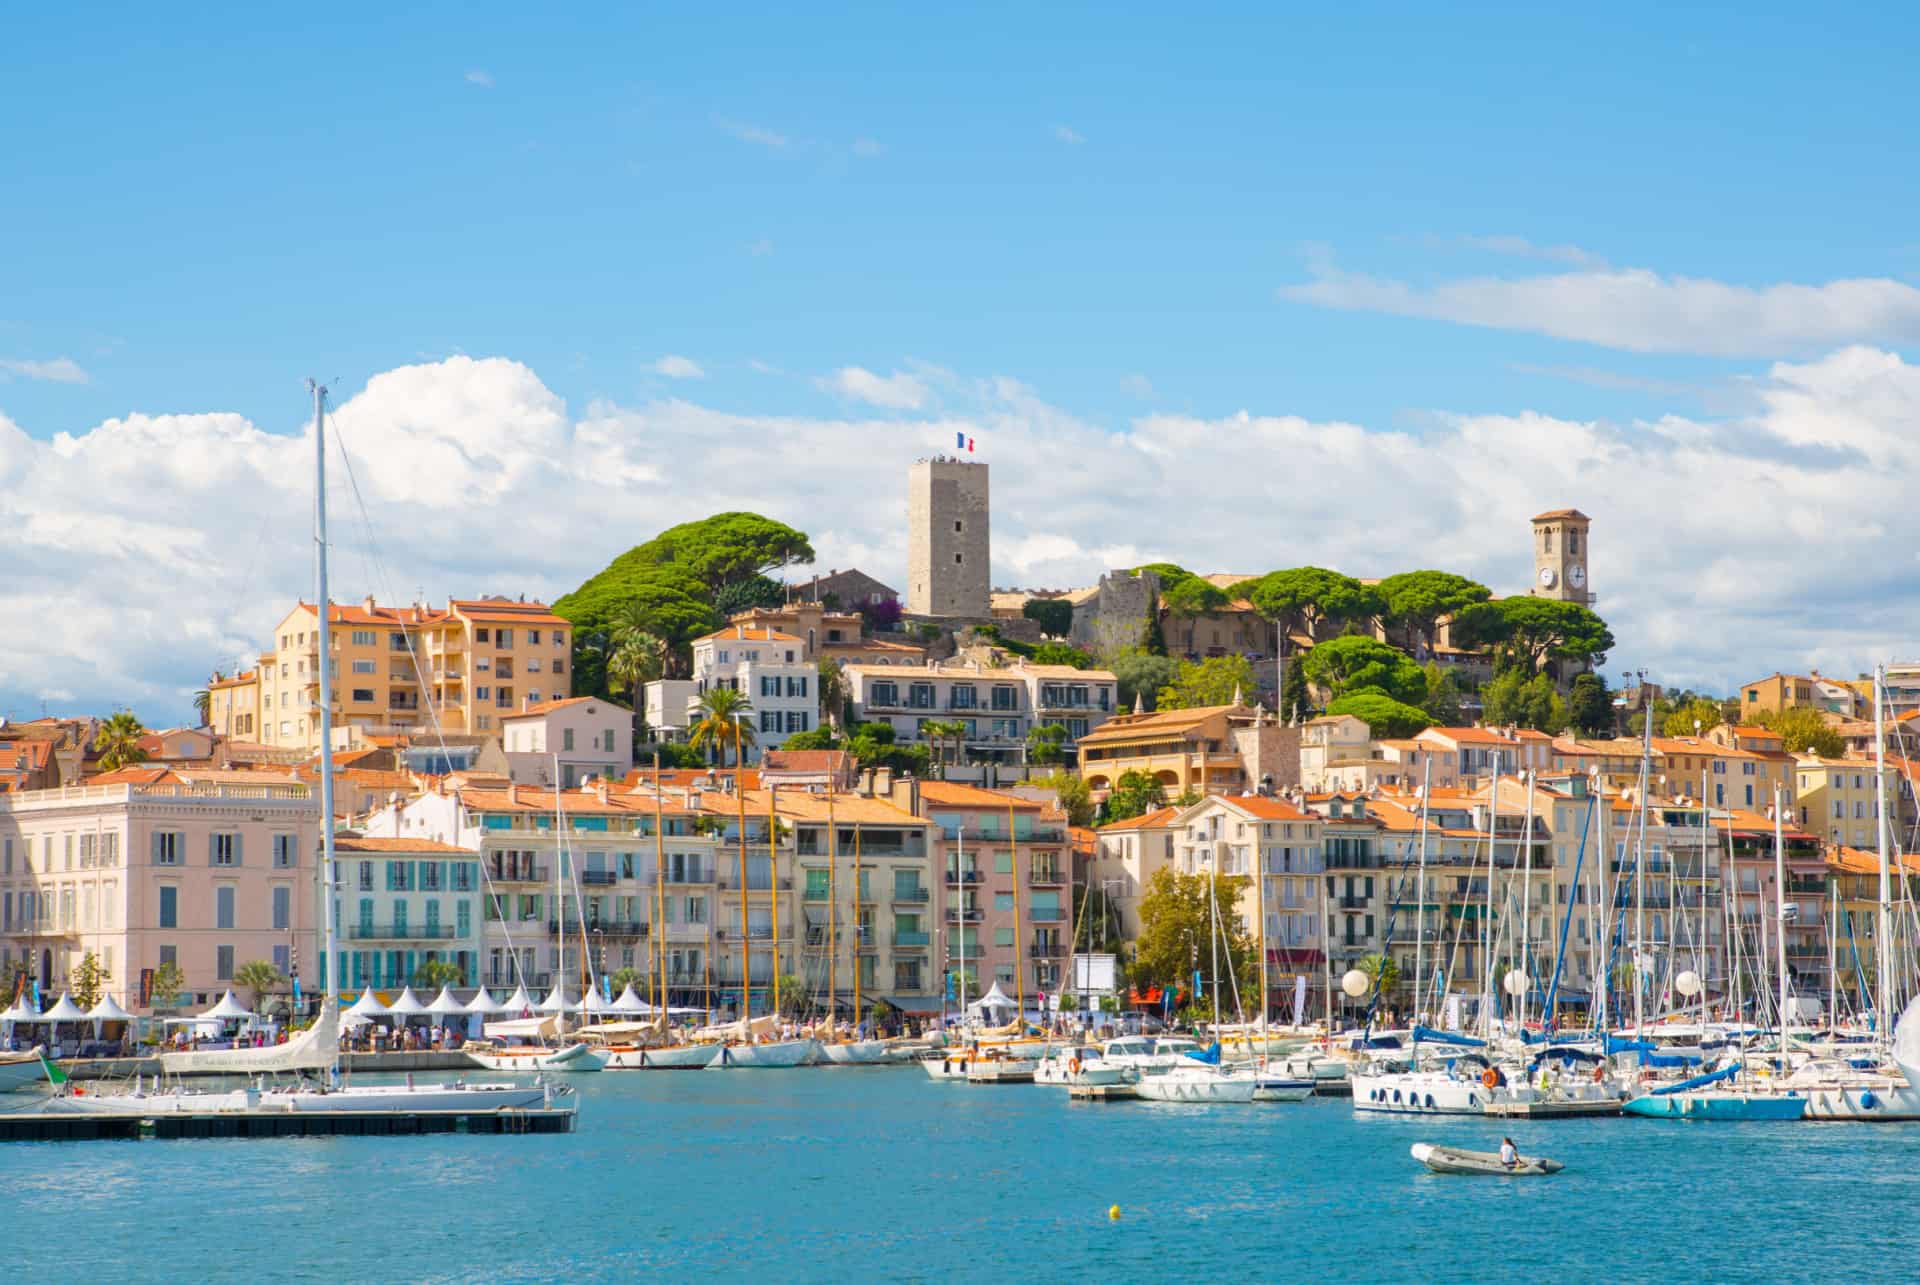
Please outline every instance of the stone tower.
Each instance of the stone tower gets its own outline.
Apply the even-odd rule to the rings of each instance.
[[[1562,509],[1539,514],[1532,519],[1535,571],[1535,577],[1531,590],[1532,595],[1588,605],[1594,600],[1588,569],[1590,519],[1576,509]]]
[[[937,456],[915,462],[909,473],[909,529],[907,611],[913,615],[986,619],[990,614],[990,538],[988,465]]]

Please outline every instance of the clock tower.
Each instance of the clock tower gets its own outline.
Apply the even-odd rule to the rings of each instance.
[[[1531,589],[1532,595],[1588,605],[1594,600],[1588,570],[1588,533],[1590,518],[1575,509],[1563,509],[1542,513],[1532,518],[1535,576]]]

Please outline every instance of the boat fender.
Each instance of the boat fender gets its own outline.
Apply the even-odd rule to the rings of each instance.
[[[1606,1074],[1606,1069],[1604,1064],[1596,1065],[1592,1078],[1595,1083],[1600,1083],[1604,1082]]]
[[[1500,1080],[1499,1074],[1495,1068],[1488,1067],[1481,1076],[1481,1084],[1489,1090],[1496,1088]]]
[[[1872,1110],[1877,1104],[1877,1100],[1873,1092],[1869,1090],[1861,1092],[1859,1101],[1860,1107],[1865,1110]]]

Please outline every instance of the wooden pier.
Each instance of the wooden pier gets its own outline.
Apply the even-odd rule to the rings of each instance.
[[[0,1113],[0,1142],[220,1138],[269,1138],[343,1136],[419,1136],[437,1134],[548,1134],[573,1132],[578,1110],[568,1106],[411,1112],[297,1111],[272,1110],[136,1113],[91,1115],[41,1111]]]
[[[1070,1083],[1068,1086],[1070,1099],[1075,1100],[1107,1102],[1133,1100],[1137,1100],[1139,1095],[1134,1085],[1128,1084],[1092,1084]]]
[[[1489,1116],[1500,1117],[1539,1119],[1585,1117],[1617,1115],[1621,1113],[1622,1101],[1618,1099],[1582,1100],[1499,1102],[1490,1101],[1485,1104],[1484,1113]]]
[[[983,1059],[970,1061],[967,1068],[966,1077],[970,1084],[1032,1083],[1035,1077],[1036,1063],[1030,1060],[1008,1058],[1004,1059]]]

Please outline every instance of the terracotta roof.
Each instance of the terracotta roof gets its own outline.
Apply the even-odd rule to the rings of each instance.
[[[1169,824],[1181,814],[1184,809],[1173,807],[1162,807],[1129,819],[1110,823],[1099,828],[1099,833],[1163,827]]]
[[[524,718],[541,716],[557,710],[582,704],[589,701],[599,700],[617,710],[631,715],[632,709],[612,700],[595,696],[581,696],[549,701],[529,706],[519,712],[501,716],[502,722]]]
[[[1224,705],[1161,711],[1139,715],[1118,715],[1078,739],[1078,746],[1114,741],[1141,739],[1158,734],[1162,735],[1190,730],[1203,724],[1216,716],[1241,707]]]
[[[835,824],[883,824],[891,826],[926,827],[930,823],[887,800],[849,793],[826,794],[796,789],[771,791],[777,814],[795,821],[816,822],[828,820],[830,807]],[[739,808],[734,795],[710,792],[700,796],[705,809],[724,816],[734,816]],[[770,791],[749,789],[745,793],[745,809],[749,817],[766,817]],[[842,845],[840,852],[850,855],[850,845]]]
[[[1059,678],[1117,682],[1117,676],[1109,671],[1094,669],[1081,669],[1068,665],[1037,664],[1022,660],[1015,662],[1010,668],[1044,678]]]
[[[1416,739],[1438,736],[1444,737],[1457,743],[1496,744],[1507,746],[1516,745],[1515,740],[1495,730],[1477,727],[1430,727],[1417,734]]]
[[[771,749],[765,752],[762,767],[763,771],[834,772],[844,769],[847,761],[852,757],[848,751],[819,749],[798,751]]]
[[[334,841],[336,851],[350,853],[439,854],[472,857],[478,854],[473,850],[429,839],[404,837],[357,836],[337,835]]]
[[[920,787],[920,794],[923,801],[930,804],[953,807],[981,807],[1005,810],[1010,806],[1017,811],[1044,811],[1046,806],[1039,801],[959,783],[939,781],[923,781]]]
[[[1243,795],[1235,796],[1217,795],[1211,797],[1228,806],[1265,820],[1290,820],[1315,821],[1323,819],[1316,814],[1306,812],[1283,799],[1256,795]]]
[[[1547,511],[1536,515],[1532,520],[1536,522],[1555,519],[1576,519],[1582,521],[1590,521],[1588,516],[1576,509],[1568,508],[1564,509]]]
[[[449,607],[460,615],[478,621],[497,621],[516,624],[570,626],[570,622],[553,614],[548,604],[536,602],[519,602],[504,598],[488,598],[479,600],[449,600]]]
[[[184,779],[170,768],[141,766],[135,765],[122,768],[88,777],[83,781],[84,785],[104,785],[127,784],[133,785],[174,784],[184,783]]]
[[[258,670],[247,670],[228,677],[210,680],[208,684],[208,690],[221,689],[255,684],[258,680]]]
[[[0,770],[42,770],[52,758],[55,743],[47,739],[29,739],[11,742],[0,742]]]
[[[1827,864],[1841,873],[1852,875],[1868,875],[1877,877],[1879,872],[1879,858],[1876,851],[1869,851],[1843,845],[1828,849],[1826,856]],[[1909,872],[1920,872],[1920,854],[1902,854],[1889,853],[1889,870],[1903,866]]]
[[[735,639],[748,642],[789,642],[800,643],[802,639],[767,626],[743,625],[732,625],[694,639],[694,643],[725,639]]]

